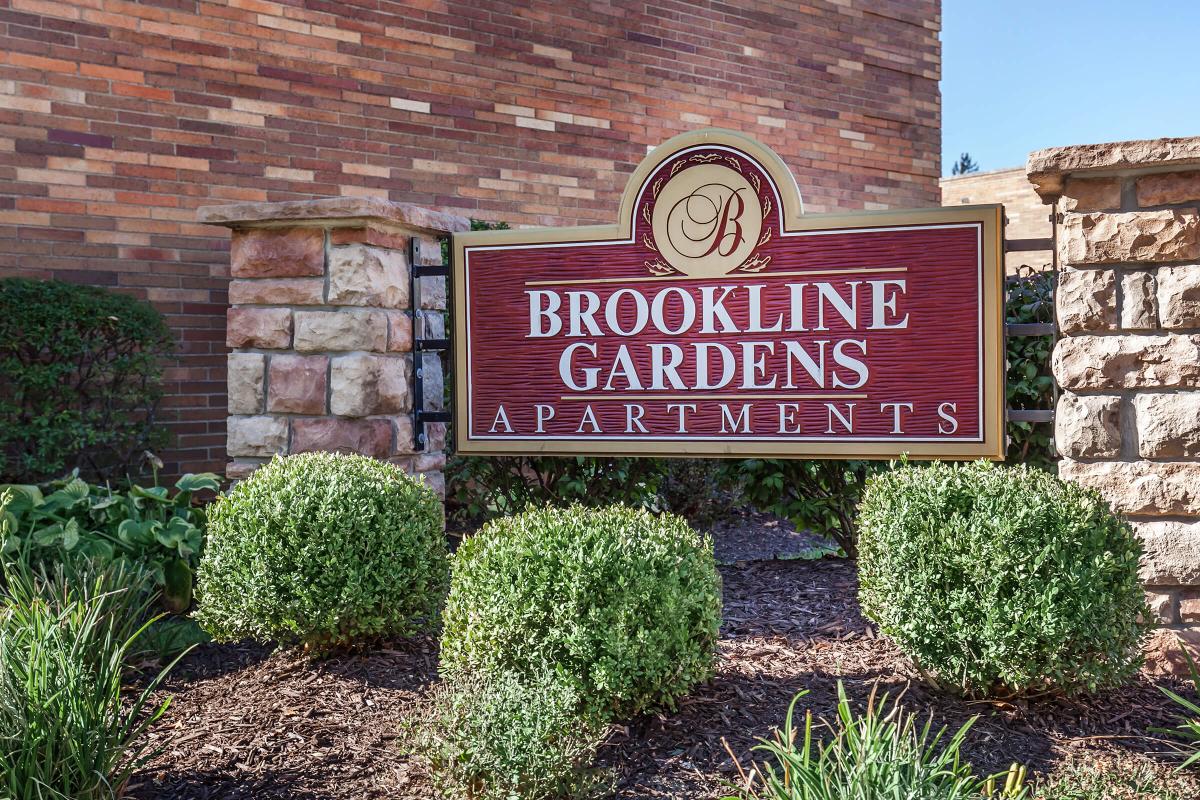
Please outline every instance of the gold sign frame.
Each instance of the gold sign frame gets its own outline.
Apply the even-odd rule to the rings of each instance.
[[[453,234],[450,296],[453,337],[453,434],[456,452],[465,455],[493,455],[682,457],[852,459],[886,460],[896,458],[961,460],[978,459],[1003,460],[1006,448],[1005,414],[1004,331],[1003,208],[999,203],[922,209],[804,214],[800,193],[790,170],[776,153],[748,136],[724,129],[704,129],[675,136],[650,152],[630,176],[622,195],[616,224],[587,226],[476,231]],[[632,441],[605,439],[542,440],[534,439],[479,440],[467,438],[468,397],[466,303],[467,249],[479,246],[596,242],[630,239],[635,208],[641,188],[658,167],[682,150],[704,144],[731,146],[745,153],[767,171],[781,195],[784,232],[964,223],[980,223],[982,231],[981,327],[982,339],[982,440],[841,442],[835,440],[774,441],[767,435],[751,441]]]

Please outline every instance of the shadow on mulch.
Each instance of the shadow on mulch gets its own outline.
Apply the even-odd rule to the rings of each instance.
[[[1171,725],[1177,713],[1153,679],[1144,676],[1123,688],[1084,699],[1023,704],[972,704],[909,682],[911,672],[903,655],[858,612],[854,564],[843,560],[818,561],[776,560],[722,566],[725,606],[716,677],[680,702],[678,710],[647,716],[615,730],[601,750],[598,762],[615,776],[615,798],[711,800],[728,792],[736,776],[721,737],[745,764],[757,739],[782,723],[790,700],[802,689],[811,691],[796,707],[826,718],[835,713],[838,679],[861,708],[877,681],[880,692],[903,693],[905,707],[933,717],[934,725],[960,726],[973,715],[981,715],[967,739],[965,754],[981,773],[1004,770],[1014,760],[1044,771],[1061,762],[1067,749],[1144,754],[1162,746],[1144,737],[1150,727]],[[436,676],[437,641],[427,637],[389,645],[383,650],[313,662],[287,651],[268,655],[247,647],[207,647],[185,658],[165,691],[177,695],[167,715],[151,733],[166,749],[139,775],[128,796],[142,800],[207,800],[218,798],[428,798],[432,794],[422,771],[396,741],[400,722],[413,711]],[[217,669],[223,653],[231,663]]]
[[[162,781],[154,786],[154,794],[146,795],[141,793],[142,786],[131,786],[128,797],[141,797],[145,796],[168,798],[184,797],[196,800],[319,800],[324,796],[294,786],[302,778],[294,773],[283,773],[270,770],[245,774],[231,774],[219,771],[190,771],[162,777]]]

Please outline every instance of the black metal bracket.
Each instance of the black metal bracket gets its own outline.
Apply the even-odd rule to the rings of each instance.
[[[418,324],[424,330],[421,304],[420,279],[428,277],[442,277],[450,280],[450,265],[446,263],[431,265],[420,264],[421,258],[419,237],[410,238],[409,254],[410,274],[410,301],[414,335],[413,348],[414,386],[413,409],[414,423],[413,432],[413,446],[416,453],[425,450],[427,443],[425,424],[438,422],[449,423],[452,415],[449,410],[436,411],[425,409],[424,376],[424,353],[448,351],[451,346],[451,338],[426,338],[417,336]],[[449,369],[444,369],[444,380],[450,380]]]

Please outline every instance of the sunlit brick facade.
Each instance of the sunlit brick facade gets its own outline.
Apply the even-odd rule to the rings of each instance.
[[[224,460],[228,234],[195,223],[198,205],[358,194],[383,197],[520,225],[611,221],[627,175],[650,147],[681,131],[712,125],[748,132],[781,154],[796,173],[808,211],[939,205],[939,2],[932,0],[804,2],[449,2],[205,0],[72,0],[0,0],[0,273],[59,278],[114,287],[151,299],[166,315],[179,339],[179,359],[169,367],[166,417],[174,435],[167,470],[222,469]]]

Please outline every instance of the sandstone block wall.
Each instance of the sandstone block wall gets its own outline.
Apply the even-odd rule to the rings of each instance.
[[[611,223],[625,180],[648,149],[677,133],[711,125],[749,132],[782,155],[796,173],[809,211],[936,205],[940,144],[940,2],[936,0],[827,0],[645,3],[640,0],[347,0],[0,0],[0,272],[99,284],[148,299],[165,314],[179,342],[178,359],[169,364],[161,416],[173,436],[165,472],[219,470],[225,461],[225,313],[229,280],[226,236],[196,222],[197,206],[341,196],[400,200],[516,224]]]
[[[427,425],[428,446],[418,452],[414,447],[414,337],[444,337],[445,280],[422,278],[415,316],[410,291],[410,240],[418,240],[417,256],[423,264],[441,263],[436,234],[469,228],[468,220],[399,203],[336,198],[327,200],[206,207],[199,210],[201,222],[232,227],[230,299],[226,328],[228,391],[227,476],[243,478],[273,455],[321,450],[356,452],[397,463],[410,472],[423,473],[438,492],[443,492],[445,425]],[[422,365],[426,409],[441,409],[443,402],[442,368],[437,353],[426,353]]]
[[[1027,172],[1045,201],[1056,204],[1059,274],[1056,308],[1061,337],[1053,353],[1053,372],[1062,389],[1056,416],[1056,444],[1062,455],[1060,475],[1098,489],[1118,512],[1129,518],[1147,547],[1143,576],[1155,615],[1162,627],[1150,654],[1156,666],[1170,666],[1176,636],[1200,652],[1200,138],[1063,147],[1032,153]]]

